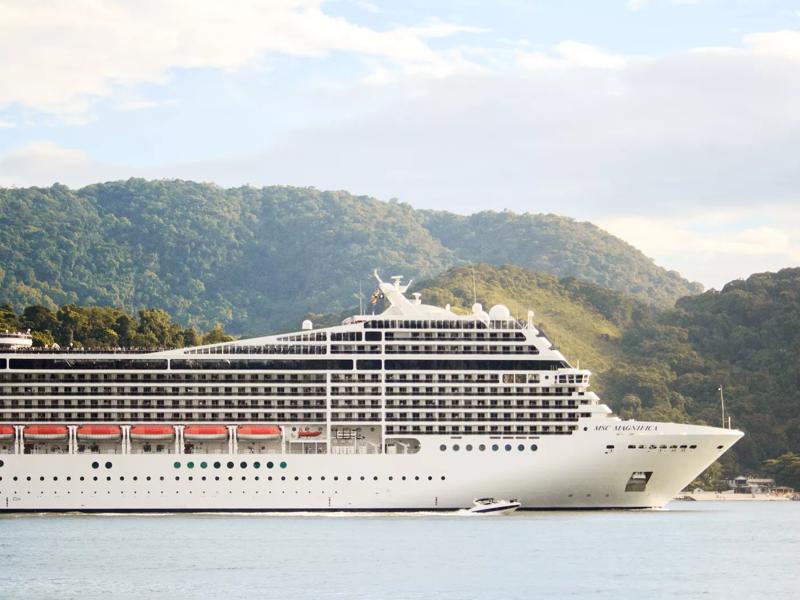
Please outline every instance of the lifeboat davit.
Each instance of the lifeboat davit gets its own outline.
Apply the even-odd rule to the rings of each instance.
[[[111,440],[117,440],[121,438],[121,428],[116,425],[105,425],[91,424],[82,426],[77,429],[77,438],[80,440],[94,441]]]
[[[276,425],[242,425],[237,428],[237,437],[241,440],[269,440],[280,439],[281,435],[281,428]]]
[[[138,425],[132,427],[130,431],[130,438],[133,440],[143,441],[158,440],[168,440],[174,438],[174,430],[172,426],[166,425]]]
[[[186,426],[183,434],[185,440],[202,441],[227,440],[228,436],[228,429],[224,426],[200,425],[194,425],[190,426]]]
[[[312,438],[320,436],[322,432],[320,430],[316,430],[304,429],[297,432],[298,437],[303,438]]]
[[[54,441],[67,439],[68,435],[68,430],[66,426],[60,425],[29,425],[24,428],[24,436],[26,440],[39,441]]]
[[[0,425],[0,440],[5,440],[14,439],[15,435],[13,426],[7,425]]]

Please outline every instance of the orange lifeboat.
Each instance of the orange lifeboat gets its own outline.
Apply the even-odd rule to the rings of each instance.
[[[242,425],[237,428],[237,437],[241,440],[269,440],[280,439],[281,435],[281,428],[276,425]]]
[[[0,440],[9,440],[14,438],[15,434],[13,426],[7,425],[0,425]]]
[[[227,427],[223,426],[203,425],[193,425],[191,426],[186,426],[183,434],[185,440],[200,441],[227,440],[228,436],[228,432]]]
[[[26,440],[37,441],[57,441],[66,439],[68,436],[68,430],[66,426],[60,425],[29,425],[24,428],[24,436]]]
[[[166,425],[139,425],[131,427],[130,438],[133,440],[145,441],[156,440],[169,440],[174,438],[174,430],[172,426]]]
[[[303,438],[312,438],[320,436],[322,432],[320,430],[302,429],[297,432],[298,437]]]
[[[118,440],[121,436],[121,430],[119,426],[113,425],[90,424],[82,426],[77,429],[77,436],[79,440],[95,441],[110,440]]]

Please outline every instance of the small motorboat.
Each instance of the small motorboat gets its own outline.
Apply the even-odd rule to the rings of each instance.
[[[468,514],[506,515],[510,514],[520,508],[521,504],[517,499],[506,500],[491,498],[480,498],[473,501],[474,507],[465,510]]]

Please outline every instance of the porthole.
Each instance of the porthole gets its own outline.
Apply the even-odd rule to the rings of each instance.
[[[85,479],[84,476],[80,476],[79,480],[82,481],[86,480]],[[16,480],[16,476],[14,479]]]
[[[219,462],[214,462],[213,464],[214,468],[219,469],[221,467],[221,463]]]
[[[458,451],[460,450],[460,446],[458,444],[454,444],[452,449],[454,450],[452,451]]]
[[[241,478],[242,481],[245,481],[246,479],[245,475],[244,477],[243,475]]]
[[[243,461],[240,464],[240,468],[244,469],[247,468],[247,462]]]
[[[389,475],[388,480],[391,481],[393,480],[393,476],[390,476]]]
[[[420,477],[419,476],[415,476],[414,480],[415,479],[417,481],[419,481]]]
[[[507,451],[511,451],[512,447],[510,444],[506,444],[504,447],[505,450]]]
[[[492,447],[492,451],[497,451],[499,450],[499,446],[497,444],[493,444]]]
[[[373,480],[376,481],[378,480],[378,477],[377,476],[373,476]]]
[[[233,477],[232,476],[228,476],[228,481],[232,481],[233,479]]]
[[[105,464],[105,468],[109,469],[112,468],[112,463],[110,462],[106,462]]]
[[[693,445],[695,444],[691,445],[688,447],[691,449],[696,449],[697,447],[697,445]]]
[[[312,476],[308,476],[307,479],[308,481],[312,481],[313,477],[312,479]]]
[[[173,466],[177,469],[180,468],[181,464],[180,462],[176,461],[175,461]]]
[[[294,476],[294,480],[297,481],[299,480],[299,476]]]
[[[433,477],[432,476],[428,476],[428,480],[431,481],[432,481]]]
[[[473,447],[471,444],[467,444],[465,448],[467,452],[468,451],[472,451]]]
[[[92,462],[91,467],[94,469],[98,469],[100,465],[99,464],[98,462]]]
[[[274,463],[272,461],[268,461],[266,464],[266,466],[268,469],[272,469],[274,467]]]
[[[282,461],[279,466],[280,466],[281,469],[285,469],[287,467],[287,463],[284,461]]]
[[[407,479],[405,475],[401,477],[402,482],[403,481],[407,481],[405,480]]]
[[[208,465],[207,462],[203,461],[200,463],[200,467],[203,469],[206,469]]]
[[[362,475],[360,478],[361,481],[364,481],[365,479],[364,475],[363,477]]]
[[[441,480],[443,481],[447,479],[446,478],[445,476],[441,476]]]
[[[347,476],[347,481],[351,481],[352,477],[351,476]]]
[[[180,481],[180,476],[175,476],[175,481]]]
[[[93,476],[93,481],[95,481],[95,483],[98,479],[98,477],[97,476]],[[30,479],[29,477],[28,479]]]
[[[160,476],[159,479],[160,481],[164,481],[165,477],[164,476]]]
[[[440,447],[440,451],[446,451],[447,446],[445,444],[441,444]]]
[[[535,444],[531,444],[530,446],[530,450],[532,451],[536,451],[538,450],[538,446]]]
[[[226,466],[230,469],[234,468],[234,463],[232,461],[228,461]]]
[[[325,476],[321,476],[320,479],[321,481],[325,481],[326,477],[325,479]]]
[[[194,467],[194,462],[190,462],[192,461],[188,462],[186,466],[190,469],[193,469]]]
[[[479,446],[479,450],[481,451],[485,451],[486,450],[486,446],[484,444],[480,444]]]
[[[206,476],[202,476],[201,479],[202,481],[206,481],[207,477],[206,479]]]
[[[188,476],[188,480],[191,481],[193,481],[193,476]]]
[[[40,481],[44,481],[45,477],[44,479],[44,476],[40,476]]]
[[[285,481],[286,480],[286,476],[281,476],[281,481]]]
[[[519,452],[520,451],[524,451],[525,450],[525,446],[523,444],[519,444],[517,448]]]
[[[258,469],[261,467],[261,463],[257,461],[253,463],[253,468]]]

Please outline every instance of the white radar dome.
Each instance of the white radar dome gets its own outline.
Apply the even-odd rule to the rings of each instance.
[[[483,312],[483,308],[481,304],[480,303],[476,303],[472,305],[472,313],[474,314],[478,314],[482,312]]]
[[[313,326],[312,321],[307,319],[302,322],[302,330],[309,330],[313,329]]]
[[[491,320],[506,320],[511,317],[509,309],[505,305],[499,304],[492,307],[489,312],[489,316]]]

